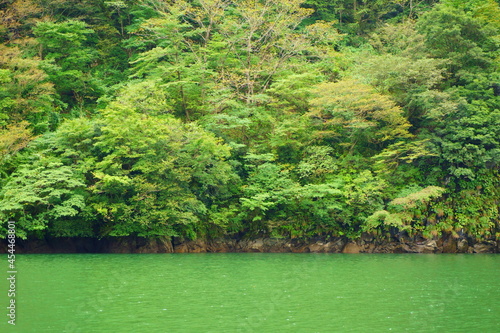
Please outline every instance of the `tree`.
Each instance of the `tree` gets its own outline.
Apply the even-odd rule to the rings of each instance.
[[[33,136],[32,131],[28,128],[29,124],[25,121],[23,122],[11,124],[0,130],[0,179],[7,178],[9,174],[13,171],[17,165],[14,162],[14,156],[28,145],[29,142],[36,138]]]
[[[491,69],[498,54],[499,47],[497,38],[500,28],[497,20],[490,21],[478,13],[483,7],[473,7],[473,10],[467,10],[462,6],[452,6],[453,0],[436,6],[418,21],[417,29],[425,35],[425,41],[430,53],[433,57],[448,60],[448,71],[452,76],[453,84],[459,83],[464,73],[470,72],[474,73],[487,71]],[[496,15],[500,18],[500,11],[496,10]],[[477,1],[481,3],[490,3],[490,1]]]
[[[239,216],[243,220],[246,227],[252,235],[270,235],[276,237],[308,237],[341,232],[339,226],[338,212],[342,210],[342,193],[338,183],[312,184],[301,185],[292,179],[290,172],[286,169],[274,163],[267,162],[263,163],[256,160],[248,179],[248,183],[244,186],[241,201],[241,210]],[[256,157],[248,154],[248,158]]]
[[[27,144],[34,138],[28,126],[28,122],[20,122],[22,123],[12,124],[3,129],[0,130],[0,163],[20,150],[26,147]]]
[[[40,52],[40,56],[45,62],[44,68],[64,102],[72,106],[76,105],[82,107],[84,104],[96,99],[100,94],[101,87],[97,79],[90,75],[90,68],[92,64],[98,57],[97,53],[94,48],[89,47],[89,36],[95,32],[91,29],[89,29],[85,23],[80,21],[69,20],[64,22],[57,23],[49,22],[41,22],[32,30],[41,46]]]
[[[221,0],[205,0],[198,3],[183,2],[161,3],[161,16],[152,18],[144,22],[135,34],[155,46],[137,57],[133,62],[133,76],[137,78],[161,78],[169,95],[174,97],[176,114],[182,115],[187,119],[194,119],[193,115],[202,115],[209,112],[208,105],[219,110],[227,100],[240,100],[249,105],[260,103],[261,97],[279,74],[286,69],[302,71],[299,64],[311,57],[318,60],[322,53],[316,50],[307,40],[321,40],[323,50],[327,39],[331,42],[337,39],[338,35],[331,25],[321,24],[300,32],[298,26],[312,11],[300,7],[300,0],[277,1],[273,0],[257,1],[236,1],[231,3]]]
[[[43,235],[43,231],[50,225],[51,234],[58,236],[92,236],[92,230],[90,225],[82,223],[74,218],[84,207],[84,183],[81,175],[77,174],[71,167],[65,166],[56,159],[48,157],[40,159],[33,164],[21,166],[12,176],[10,180],[1,190],[1,203],[0,214],[3,222],[13,220],[17,221],[16,236],[26,239],[28,235]]]
[[[152,118],[115,104],[106,111],[103,118],[97,121],[79,119],[65,122],[56,133],[43,136],[33,144],[30,162],[18,168],[1,192],[1,204],[4,221],[13,216],[23,221],[19,231],[29,234],[39,230],[47,230],[50,234],[70,236],[91,235],[100,237],[135,235],[151,237],[168,236],[196,237],[197,233],[203,231],[210,222],[208,218],[210,209],[218,204],[221,197],[230,196],[228,185],[237,180],[226,160],[230,149],[213,136],[192,124],[185,125],[172,118]],[[65,219],[69,219],[65,228],[57,227],[65,223]]]
[[[4,42],[18,42],[18,41],[26,38],[29,34],[31,29],[34,24],[36,19],[44,16],[43,14],[44,10],[37,0],[23,0],[5,1],[6,0],[0,2],[0,39]]]
[[[351,152],[355,149],[367,149],[382,148],[389,143],[399,139],[404,139],[412,136],[408,131],[410,125],[404,117],[402,109],[395,104],[388,96],[376,93],[371,86],[352,80],[345,80],[334,83],[328,82],[316,86],[315,93],[317,97],[310,102],[315,107],[308,115],[316,122],[317,134],[341,145]]]
[[[42,133],[50,129],[54,129],[58,122],[58,115],[61,104],[58,98],[53,85],[49,81],[49,77],[39,68],[41,64],[40,60],[36,58],[27,58],[23,57],[23,53],[17,46],[9,47],[4,45],[0,45],[0,126],[4,126],[9,123],[17,123],[23,121],[28,121],[36,134]]]

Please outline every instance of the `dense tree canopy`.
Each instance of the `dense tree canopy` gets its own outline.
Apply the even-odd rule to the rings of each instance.
[[[0,1],[0,232],[4,237],[7,220],[18,221],[18,237],[70,236],[107,237],[127,236],[196,238],[201,237],[275,237],[302,238],[339,236],[355,239],[367,232],[381,238],[404,237],[472,237],[480,240],[500,237],[500,4],[494,0],[382,0],[378,1],[344,0],[181,0],[85,1],[63,0]]]

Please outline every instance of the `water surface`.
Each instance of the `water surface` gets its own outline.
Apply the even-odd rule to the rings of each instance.
[[[496,255],[380,255],[310,254],[137,254],[133,255],[91,254],[53,255],[17,255],[17,324],[15,328],[7,324],[6,314],[0,325],[0,332],[275,332],[500,332],[500,257]],[[1,280],[2,308],[8,306],[6,278]],[[1,257],[6,277],[7,263],[5,255]]]

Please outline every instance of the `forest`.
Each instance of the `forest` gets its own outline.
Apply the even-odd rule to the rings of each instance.
[[[82,237],[101,238],[130,236],[187,240],[226,238],[272,238],[301,239],[339,237],[354,240],[367,233],[381,240],[397,237],[441,238],[446,237],[498,241],[500,230],[500,2],[496,0],[146,0],[115,1],[91,0],[0,0],[0,238],[6,238],[8,221],[16,221],[16,236],[24,240],[48,237]]]

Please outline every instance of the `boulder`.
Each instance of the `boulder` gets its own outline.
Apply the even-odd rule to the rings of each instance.
[[[360,248],[356,243],[352,242],[346,244],[341,253],[352,254],[360,253]]]
[[[312,244],[307,247],[308,251],[308,252],[315,253],[322,253],[326,252],[326,248],[324,243],[320,242],[317,242]]]
[[[494,242],[481,242],[483,243],[478,243],[474,245],[472,249],[473,251],[473,253],[494,253],[495,251],[495,244],[491,244]]]
[[[437,244],[435,240],[427,240],[425,243],[421,244],[416,247],[419,253],[436,253],[438,249],[438,248]]]
[[[457,243],[457,252],[460,253],[467,253],[469,249],[469,245],[466,239],[460,239]]]
[[[442,252],[445,253],[457,253],[458,248],[458,244],[456,239],[452,237],[448,237],[448,238],[444,240],[442,247]]]

